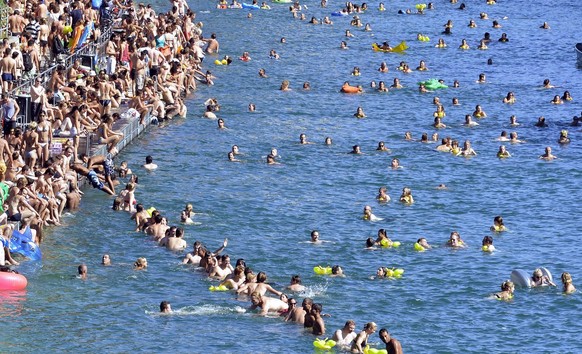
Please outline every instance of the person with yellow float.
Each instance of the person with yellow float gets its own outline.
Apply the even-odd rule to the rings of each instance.
[[[385,345],[385,352],[388,354],[403,354],[402,346],[399,340],[392,337],[386,328],[382,328],[379,332],[379,336],[381,340]],[[368,354],[375,354],[369,350],[368,350]],[[381,354],[378,350],[376,353]]]
[[[461,239],[460,234],[456,231],[452,231],[450,235],[448,242],[447,240],[447,245],[448,247],[457,248],[465,248],[466,246],[465,242]]]
[[[420,252],[422,252],[432,248],[432,247],[425,238],[419,238],[415,244],[414,245],[414,250]]]
[[[403,273],[404,273],[404,269],[400,268],[379,267],[376,273],[376,277],[374,277],[378,279],[385,278],[401,278]]]
[[[493,238],[490,236],[485,236],[482,241],[482,251],[485,252],[491,252],[495,251],[495,247],[493,245]]]
[[[472,115],[476,118],[486,118],[487,116],[486,112],[484,111],[480,105],[476,105],[475,109]]]
[[[376,196],[376,200],[381,203],[386,203],[390,201],[391,199],[389,195],[387,193],[387,187],[383,186],[379,188],[378,195]],[[383,142],[380,142],[377,151],[388,151],[388,148],[385,147]]]
[[[358,334],[354,340],[351,348],[351,352],[353,353],[364,354],[364,349],[367,345],[369,336],[377,330],[377,325],[373,322],[367,322],[362,331]]]
[[[494,217],[493,225],[490,228],[491,231],[498,233],[507,231],[507,229],[504,223],[502,216],[499,215]]]
[[[509,280],[505,280],[501,285],[501,292],[496,293],[492,295],[497,299],[507,301],[513,299],[514,295],[515,286],[513,282]]]

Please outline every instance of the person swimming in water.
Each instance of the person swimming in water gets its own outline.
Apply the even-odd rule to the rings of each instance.
[[[498,233],[507,231],[507,229],[504,224],[504,222],[502,216],[499,215],[494,217],[493,224],[490,228],[490,229],[492,232],[496,232]]]
[[[351,353],[364,353],[364,349],[367,345],[369,337],[372,334],[377,330],[377,326],[374,322],[370,322],[365,325],[363,330],[357,335],[353,342],[351,349]]]
[[[402,193],[399,200],[403,203],[409,205],[414,203],[414,199],[411,192],[411,189],[407,187],[404,187],[402,191]]]
[[[496,293],[495,292],[494,297],[499,300],[505,300],[505,301],[513,299],[514,294],[515,286],[513,282],[509,280],[505,280],[501,285],[501,292]]]
[[[383,186],[379,188],[378,194],[376,197],[377,201],[381,203],[386,203],[390,201],[391,199],[390,197],[387,193],[387,187]]]
[[[571,294],[575,292],[576,288],[574,287],[571,275],[567,272],[563,272],[565,273],[562,273],[561,278],[563,285],[563,293],[566,294]]]
[[[450,235],[449,239],[447,242],[447,246],[454,248],[464,248],[466,247],[465,242],[461,239],[460,234],[456,231],[452,231]]]
[[[550,146],[547,146],[545,149],[545,150],[544,154],[540,155],[539,158],[545,160],[552,160],[557,158],[556,156],[552,154],[552,150]]]
[[[493,245],[493,238],[490,236],[485,236],[482,241],[482,251],[487,252],[492,252],[496,249],[495,248]]]
[[[166,301],[162,301],[160,304],[160,313],[166,313],[164,314],[171,313],[172,311],[170,302]]]

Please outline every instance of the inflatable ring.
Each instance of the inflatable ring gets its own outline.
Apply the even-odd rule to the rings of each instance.
[[[332,274],[332,268],[330,267],[325,267],[317,266],[313,268],[315,274],[322,275],[328,275]]]
[[[482,247],[482,251],[485,252],[492,252],[489,248],[489,246],[487,245],[483,245]]]
[[[421,11],[425,9],[428,6],[425,4],[416,4],[415,7],[416,9]]]
[[[218,59],[217,58],[214,62],[215,65],[223,65],[222,61]]]
[[[380,349],[370,348],[368,344],[364,349],[364,354],[387,354],[387,350],[385,349]]]
[[[418,242],[414,244],[414,250],[417,251],[422,252],[427,250],[421,245]]]
[[[380,241],[380,245],[384,248],[396,248],[400,246],[401,244],[401,242],[397,241],[390,241],[387,239],[383,239]]]
[[[20,274],[8,272],[0,272],[0,290],[10,290],[14,291],[23,290],[27,287],[27,278]]]
[[[149,217],[152,217],[152,213],[157,209],[155,207],[151,207],[145,211],[147,212],[147,213]]]
[[[352,86],[348,84],[343,84],[340,90],[340,92],[345,93],[361,93],[360,87],[354,86]]]
[[[220,285],[218,286],[210,286],[209,289],[211,291],[228,291],[229,289],[224,285]]]
[[[316,339],[313,343],[314,347],[318,349],[325,350],[329,350],[335,346],[336,344],[336,342],[332,340],[322,339]]]

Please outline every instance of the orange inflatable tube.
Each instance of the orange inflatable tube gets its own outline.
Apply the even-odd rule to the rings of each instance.
[[[349,85],[349,83],[347,82],[345,82],[342,87],[340,91],[340,92],[347,93],[360,93],[362,92],[361,87],[353,86]]]

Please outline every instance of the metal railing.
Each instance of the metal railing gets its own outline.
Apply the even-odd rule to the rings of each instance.
[[[8,16],[10,15],[11,9],[3,2],[5,1],[0,1],[0,39],[7,38],[8,36]]]

